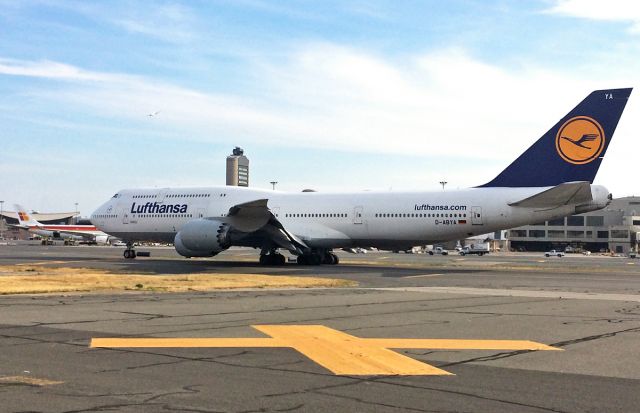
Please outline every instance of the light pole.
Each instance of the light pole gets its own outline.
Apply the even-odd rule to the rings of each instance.
[[[442,186],[444,192],[445,186],[445,185],[449,182],[445,181],[441,181],[439,182]]]
[[[275,181],[271,181],[270,183],[272,184],[272,189],[275,190],[275,185],[279,182]]]

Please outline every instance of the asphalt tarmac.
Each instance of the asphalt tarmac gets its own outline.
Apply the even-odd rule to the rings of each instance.
[[[152,249],[151,257],[124,261],[121,247],[0,246],[0,265],[35,263],[65,267],[87,267],[165,273],[232,272],[336,277],[358,281],[357,288],[329,289],[220,291],[171,294],[145,293],[0,296],[0,412],[90,412],[103,411],[258,412],[281,411],[393,412],[406,411],[433,412],[628,412],[640,410],[640,260],[595,256],[544,257],[540,254],[493,254],[483,257],[435,256],[376,253],[353,255],[340,253],[341,265],[312,267],[289,264],[283,267],[263,267],[256,264],[257,251],[235,250],[207,260],[184,260],[170,249]],[[339,375],[313,360],[315,356],[287,347],[245,347],[89,348],[92,338],[228,338],[241,339],[270,337],[256,328],[276,325],[318,325],[339,337],[345,336],[354,347],[365,339],[451,339],[454,344],[480,340],[528,340],[564,350],[555,351],[405,348],[392,351],[452,375]],[[301,341],[318,338],[292,338]]]

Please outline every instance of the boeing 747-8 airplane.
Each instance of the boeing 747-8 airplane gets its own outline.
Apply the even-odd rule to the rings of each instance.
[[[132,246],[135,241],[173,242],[178,253],[186,257],[211,257],[233,246],[247,246],[261,248],[260,263],[276,265],[284,264],[285,258],[278,250],[287,250],[298,257],[298,262],[304,264],[336,264],[339,258],[331,251],[336,248],[371,247],[396,250],[462,238],[605,208],[612,198],[606,188],[592,184],[631,92],[631,88],[594,91],[589,95],[492,181],[466,190],[446,191],[322,193],[318,192],[290,193],[230,186],[218,187],[145,189],[125,189],[118,192],[92,215],[92,222],[103,231],[127,242],[124,258],[135,258],[136,254]]]

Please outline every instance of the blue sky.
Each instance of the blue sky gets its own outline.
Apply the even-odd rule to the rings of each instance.
[[[626,0],[510,1],[299,1],[273,2],[257,0],[184,2],[162,1],[0,1],[0,191],[6,209],[16,202],[41,211],[73,210],[76,201],[85,216],[121,187],[224,185],[224,159],[235,145],[242,146],[251,160],[251,186],[267,188],[274,179],[281,190],[438,189],[440,180],[447,180],[450,189],[488,182],[588,93],[597,88],[638,86],[640,75],[640,8]],[[640,121],[640,107],[633,94],[596,181],[607,186],[617,196],[640,194],[637,181],[630,176],[636,161],[634,140]]]

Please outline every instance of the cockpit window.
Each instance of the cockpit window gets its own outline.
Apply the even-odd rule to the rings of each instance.
[[[118,198],[119,197],[119,193],[117,193],[111,198]]]

